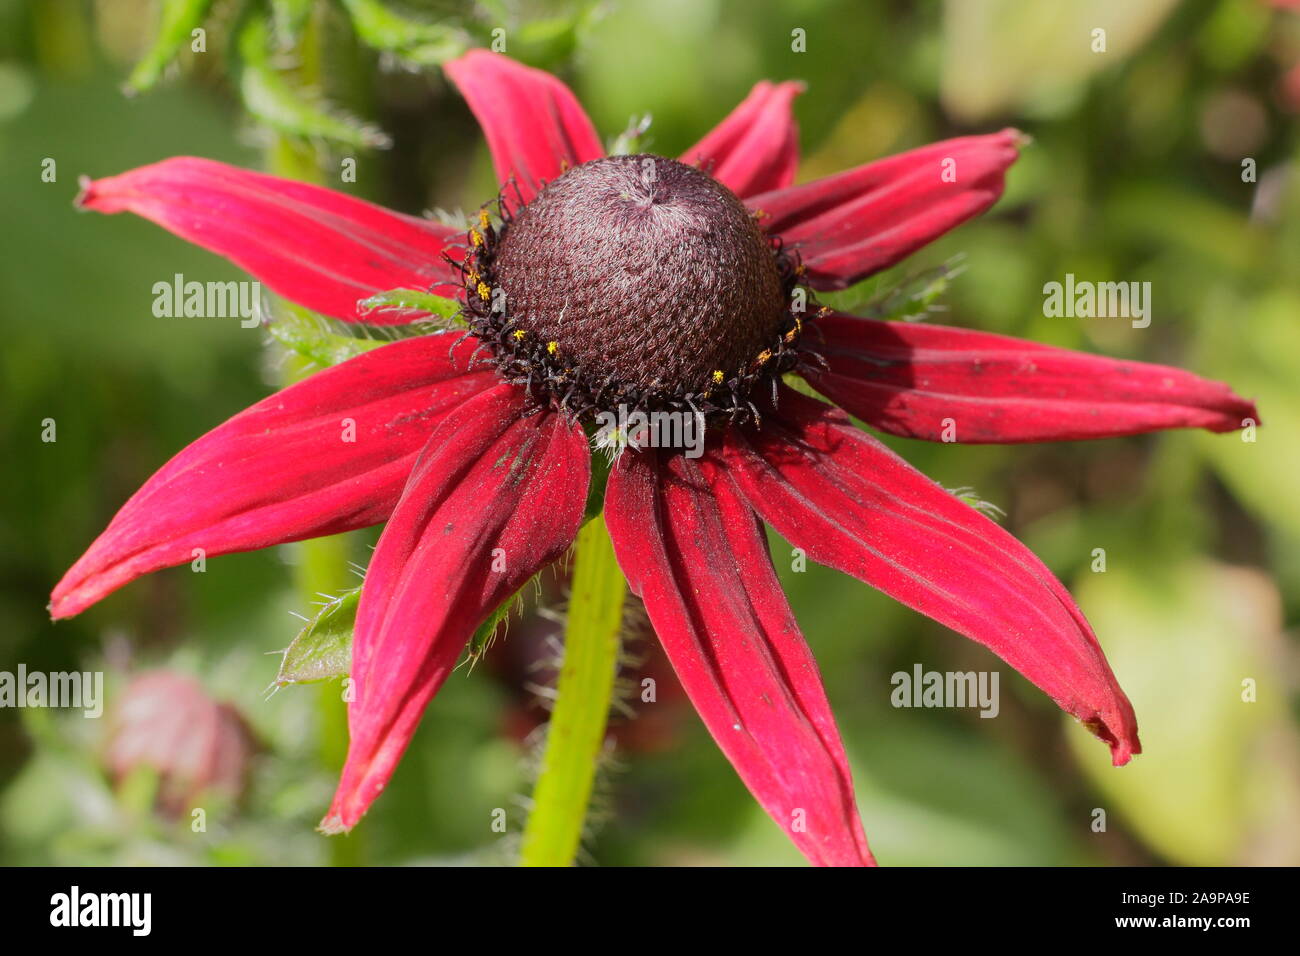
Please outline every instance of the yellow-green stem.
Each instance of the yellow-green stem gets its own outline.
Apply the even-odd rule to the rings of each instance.
[[[530,815],[524,830],[520,863],[525,866],[567,866],[573,863],[578,851],[605,736],[617,667],[626,583],[616,561],[603,517],[597,514],[579,533],[565,633],[564,656]]]

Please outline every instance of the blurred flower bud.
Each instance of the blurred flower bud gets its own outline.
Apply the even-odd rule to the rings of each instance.
[[[245,790],[256,745],[252,731],[236,709],[211,698],[198,680],[176,672],[157,670],[134,677],[111,712],[103,762],[116,786],[140,768],[150,768],[158,774],[155,806],[166,816],[177,817],[209,797],[221,802],[237,801]]]

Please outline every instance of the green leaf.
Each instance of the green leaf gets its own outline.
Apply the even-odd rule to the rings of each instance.
[[[343,0],[357,35],[368,46],[392,54],[404,62],[417,66],[440,65],[464,52],[469,46],[468,37],[461,31],[455,28],[413,20],[392,11],[376,0]]]
[[[272,65],[270,57],[270,30],[267,18],[261,12],[253,11],[247,16],[237,32],[239,90],[246,109],[256,120],[281,133],[311,139],[321,139],[358,148],[386,148],[392,144],[390,138],[375,126],[360,121],[325,103],[317,97],[293,86],[284,74]]]
[[[153,44],[136,66],[126,84],[128,94],[147,90],[153,87],[165,69],[174,59],[191,38],[193,30],[198,27],[206,15],[212,0],[162,0],[159,32]]]

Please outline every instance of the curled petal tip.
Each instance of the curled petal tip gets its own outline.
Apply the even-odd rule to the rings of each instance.
[[[79,190],[77,195],[74,200],[74,207],[82,211],[86,211],[89,207],[89,203],[92,197],[92,193],[95,183],[89,176],[83,174],[78,177],[78,184]]]
[[[1241,430],[1251,424],[1258,426],[1263,424],[1254,401],[1232,394],[1235,402],[1238,421],[1234,423],[1228,423],[1224,427],[1211,429],[1218,432],[1229,432]]]
[[[1132,756],[1142,753],[1142,746],[1137,732],[1136,719],[1130,707],[1125,712],[1117,715],[1115,719],[1109,722],[1100,714],[1081,721],[1086,729],[1109,746],[1113,766],[1121,767],[1130,762]]]
[[[1017,150],[1022,150],[1030,146],[1034,143],[1034,137],[1027,133],[1014,127],[1007,127],[1001,131],[1001,135],[1007,138]]]
[[[1143,750],[1135,732],[1131,738],[1110,743],[1112,762],[1113,766],[1118,767],[1126,765],[1134,755],[1140,754]]]
[[[324,835],[331,836],[343,834],[347,834],[352,828],[353,824],[345,824],[341,816],[337,814],[331,814],[322,819],[316,830]]]

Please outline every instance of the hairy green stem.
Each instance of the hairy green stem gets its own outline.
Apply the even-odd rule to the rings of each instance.
[[[540,773],[534,790],[532,810],[524,830],[520,863],[525,866],[571,866],[578,851],[603,744],[617,669],[626,583],[616,561],[603,517],[597,514],[579,533],[565,630],[564,655],[557,688],[558,694],[549,722]]]

